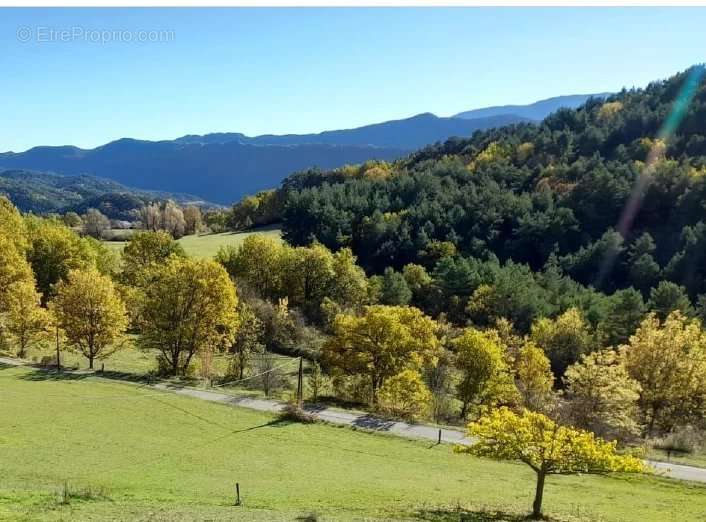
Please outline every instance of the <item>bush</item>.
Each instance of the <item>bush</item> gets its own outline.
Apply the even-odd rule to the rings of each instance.
[[[338,374],[333,379],[333,387],[338,398],[348,402],[362,404],[370,404],[372,397],[372,391],[370,381],[366,376],[354,375],[344,375]]]
[[[288,421],[309,424],[316,422],[316,417],[301,408],[295,403],[286,403],[284,409],[279,413],[278,419]]]
[[[382,412],[405,418],[419,418],[427,415],[432,399],[431,393],[418,372],[411,370],[406,370],[388,379],[380,389],[378,407]]]
[[[56,368],[56,354],[53,355],[46,355],[42,356],[39,360],[38,365],[43,368]],[[60,356],[60,361],[63,367],[64,363],[64,358]]]

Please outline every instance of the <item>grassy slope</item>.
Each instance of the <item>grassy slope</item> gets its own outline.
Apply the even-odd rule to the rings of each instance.
[[[2,368],[0,374],[3,399],[0,403],[0,446],[2,473],[0,477],[0,520],[290,520],[316,511],[325,520],[424,518],[428,520],[458,520],[458,513],[431,513],[445,505],[451,509],[460,503],[475,511],[493,507],[520,513],[529,506],[533,483],[531,472],[522,465],[494,462],[453,454],[451,448],[327,426],[278,423],[268,414],[232,408],[90,377],[57,380],[31,369]],[[549,480],[546,496],[546,510],[563,518],[590,520],[704,520],[706,516],[706,488],[653,478],[556,477]],[[65,480],[74,491],[91,487],[95,493],[62,506],[57,494]],[[245,507],[231,507],[234,482],[241,484]],[[478,515],[470,520],[489,520]]]
[[[238,233],[228,232],[217,234],[210,234],[186,236],[178,240],[183,247],[187,254],[196,257],[209,258],[213,257],[221,246],[230,245],[239,245],[247,236],[257,233],[264,234],[278,239],[282,236],[279,228],[268,227],[264,227],[250,232],[242,232]],[[121,252],[125,244],[125,241],[104,241],[105,245],[117,252]]]

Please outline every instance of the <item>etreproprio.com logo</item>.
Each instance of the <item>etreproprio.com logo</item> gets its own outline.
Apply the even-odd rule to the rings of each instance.
[[[44,26],[31,27],[27,26],[17,27],[16,36],[18,41],[23,42],[50,43],[58,43],[81,42],[102,44],[113,43],[151,43],[172,42],[175,38],[175,32],[171,30],[159,29],[160,30],[90,29],[80,26],[76,26],[64,28]]]

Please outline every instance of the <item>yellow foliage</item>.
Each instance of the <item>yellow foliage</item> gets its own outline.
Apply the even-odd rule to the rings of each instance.
[[[534,410],[539,410],[543,407],[551,392],[554,379],[550,366],[550,362],[542,350],[532,343],[529,340],[519,351],[515,365],[518,389],[522,397],[524,405],[528,408]]]
[[[524,142],[517,146],[516,154],[517,158],[520,162],[524,162],[531,157],[534,153],[535,147],[533,143],[529,142]]]
[[[47,339],[50,317],[48,311],[40,306],[40,294],[36,291],[33,279],[28,279],[11,286],[8,295],[7,329],[18,347],[18,356],[22,358],[26,357],[28,348]]]
[[[434,365],[439,351],[439,341],[436,335],[438,326],[434,321],[415,308],[406,306],[393,306],[376,305],[366,307],[363,314],[359,316],[341,314],[336,317],[333,324],[334,336],[325,344],[322,355],[331,366],[344,372],[365,375],[371,385],[373,402],[377,397],[377,392],[384,384],[386,380],[406,369],[419,370],[425,365]]]
[[[529,466],[537,474],[537,483],[533,508],[533,518],[540,518],[545,481],[546,475],[557,474],[600,474],[610,472],[624,472],[629,473],[646,472],[647,468],[643,461],[632,455],[618,455],[615,442],[607,442],[586,431],[558,425],[545,415],[527,410],[516,413],[504,407],[491,412],[478,421],[468,425],[468,437],[476,442],[469,446],[457,447],[458,452],[500,460],[518,460]]]
[[[16,243],[6,236],[0,234],[0,313],[6,312],[9,308],[10,293],[13,286],[20,283],[30,281],[34,284],[34,280],[31,268],[23,255],[16,247]]]
[[[639,459],[630,455],[619,455],[616,451],[616,443],[604,441],[589,432],[559,425],[543,414],[524,410],[518,414],[503,406],[468,426],[468,436],[478,441],[468,447],[459,448],[459,451],[500,460],[520,460],[539,473],[552,474],[623,472],[646,472],[646,465]]]
[[[172,374],[187,374],[193,356],[204,350],[216,350],[233,341],[239,325],[239,320],[236,310],[238,301],[235,288],[224,268],[214,261],[175,257],[171,257],[165,264],[154,271],[151,283],[144,291],[145,295],[141,313],[141,344],[147,348],[159,349]]]
[[[573,423],[577,426],[611,438],[617,438],[638,434],[635,418],[640,389],[639,384],[630,377],[622,360],[613,349],[604,349],[582,357],[580,361],[569,367],[565,373],[566,394],[571,402],[571,415]]]
[[[613,102],[607,102],[603,104],[599,110],[598,114],[598,118],[604,121],[610,120],[618,113],[623,109],[623,104],[618,101]]]
[[[495,332],[483,332],[469,327],[453,342],[456,354],[455,363],[456,367],[461,371],[461,380],[457,387],[458,396],[463,404],[461,414],[463,418],[472,404],[484,407],[513,401],[517,392],[504,356],[503,348],[498,344],[499,338]]]
[[[472,172],[480,167],[509,157],[510,153],[508,150],[507,146],[501,144],[497,142],[492,142],[479,152],[471,162],[467,165],[467,169]]]
[[[674,422],[687,421],[690,416],[700,417],[704,410],[703,404],[706,400],[706,334],[703,330],[699,321],[687,318],[680,311],[673,311],[662,324],[654,314],[650,314],[642,323],[627,345],[621,347],[628,373],[641,385],[640,404],[650,433],[657,424],[669,429]]]
[[[417,371],[407,369],[386,380],[379,393],[379,406],[382,411],[396,416],[415,419],[424,416],[428,413],[432,398],[430,391]]]
[[[94,269],[70,271],[66,281],[60,281],[56,287],[56,296],[51,305],[60,327],[64,330],[69,343],[89,360],[89,368],[93,368],[94,358],[104,358],[120,347],[120,342],[128,323],[128,318],[125,306],[118,294],[111,280]]]

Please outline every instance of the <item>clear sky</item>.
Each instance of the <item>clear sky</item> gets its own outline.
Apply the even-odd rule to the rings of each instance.
[[[252,135],[266,133],[300,133],[351,127],[428,112],[446,116],[469,109],[499,104],[526,103],[555,95],[613,91],[625,86],[641,86],[706,60],[706,9],[607,8],[567,9],[471,8],[363,9],[0,9],[0,151],[21,151],[35,145],[73,145],[93,147],[118,138],[169,139],[190,133],[236,131]],[[134,42],[139,38],[163,40],[155,42]]]

